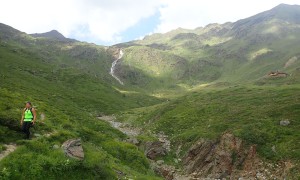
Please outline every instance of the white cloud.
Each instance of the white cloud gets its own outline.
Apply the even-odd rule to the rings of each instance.
[[[251,16],[274,7],[281,3],[292,4],[299,4],[300,2],[299,0],[250,0],[246,1],[240,0],[161,0],[166,4],[162,7],[160,7],[161,21],[157,27],[156,32],[161,32],[163,33],[179,27],[191,29],[202,26],[204,26],[210,23],[224,23],[230,21],[234,21]]]
[[[281,3],[294,4],[300,4],[299,0],[251,0],[246,1],[238,0],[0,0],[0,22],[10,25],[28,33],[44,32],[56,29],[68,37],[73,37],[92,42],[104,42],[107,44],[115,43],[121,41],[124,35],[122,33],[142,20],[153,15],[159,11],[160,13],[160,22],[157,26],[155,32],[166,32],[179,27],[186,28],[194,28],[212,23],[223,23],[229,21],[233,21],[253,15],[262,11],[267,10]]]
[[[88,39],[94,41],[116,42],[121,40],[121,32],[133,26],[142,19],[154,15],[161,3],[160,0],[143,1],[137,0],[58,0],[0,0],[0,22],[10,25],[28,33],[45,32],[55,28],[66,36],[72,35],[84,39]]]

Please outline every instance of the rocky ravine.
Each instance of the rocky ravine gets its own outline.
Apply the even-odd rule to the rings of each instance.
[[[218,140],[212,141],[214,140],[201,139],[193,145],[190,148],[183,157],[177,157],[181,162],[183,166],[183,169],[177,169],[173,166],[165,164],[163,160],[156,161],[157,157],[165,156],[171,149],[171,142],[169,141],[167,136],[162,133],[156,135],[159,140],[152,142],[147,142],[144,144],[145,154],[150,160],[153,168],[155,172],[162,175],[166,180],[180,180],[225,179],[263,179],[285,179],[288,175],[289,169],[293,167],[292,163],[288,161],[284,162],[283,161],[276,164],[267,163],[261,160],[257,154],[255,145],[247,145],[240,139],[229,132],[225,132]],[[97,118],[109,122],[113,127],[118,129],[130,137],[127,141],[136,145],[141,145],[135,137],[143,131],[139,128],[135,128],[125,123],[117,122],[115,116],[103,116]]]

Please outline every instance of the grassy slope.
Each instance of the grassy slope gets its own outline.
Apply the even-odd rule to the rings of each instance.
[[[39,155],[33,162],[34,167],[41,166],[41,170],[33,168],[25,176],[42,176],[43,169],[52,169],[46,176],[72,176],[71,172],[80,168],[79,175],[86,178],[101,174],[103,178],[113,176],[112,168],[119,169],[133,176],[143,177],[138,173],[153,175],[145,158],[135,147],[118,141],[126,138],[119,132],[112,129],[106,124],[98,121],[89,114],[110,113],[122,112],[120,118],[151,131],[163,131],[169,135],[174,145],[172,154],[165,158],[167,162],[172,163],[176,147],[181,144],[184,146],[183,154],[191,144],[201,137],[215,139],[225,131],[230,131],[250,143],[258,144],[258,151],[262,157],[270,160],[289,159],[299,161],[299,108],[299,61],[288,68],[283,70],[284,63],[293,56],[299,57],[299,26],[282,28],[286,26],[277,22],[265,27],[260,25],[247,34],[243,34],[251,22],[234,31],[228,31],[234,24],[212,25],[192,31],[179,29],[164,35],[153,35],[142,41],[119,45],[124,48],[125,54],[122,66],[119,70],[119,76],[125,80],[125,90],[115,83],[116,88],[112,88],[109,84],[116,81],[107,75],[112,59],[101,47],[79,43],[71,44],[62,44],[41,39],[37,41],[26,36],[0,47],[1,73],[1,110],[1,134],[9,134],[9,138],[2,138],[5,143],[18,140],[19,134],[9,129],[16,129],[20,112],[21,102],[30,99],[38,105],[38,111],[46,114],[45,124],[34,131],[43,134],[54,129],[58,132],[50,138],[42,138],[29,142],[17,141],[21,146],[18,151],[1,162],[2,176],[12,176],[18,179],[19,175],[11,172],[15,169],[23,170],[19,157],[23,154],[28,154],[28,158]],[[67,162],[61,153],[50,148],[54,144],[61,144],[66,138],[79,136],[83,139],[87,157],[83,163],[75,162]],[[267,72],[278,69],[291,73],[290,77],[283,79],[266,79],[262,78]],[[157,96],[165,96],[172,99],[163,103],[159,100],[136,92],[136,90]],[[277,125],[281,119],[289,119],[292,124],[286,127]],[[206,88],[197,89],[199,83],[212,84]],[[265,36],[260,34],[262,27],[271,32]],[[274,30],[278,29],[286,34],[277,34]],[[270,150],[272,146],[276,146],[276,153]],[[29,48],[18,45],[29,43]],[[194,90],[186,93],[191,86]],[[248,85],[253,83],[265,86]],[[299,164],[294,170],[299,171]],[[35,79],[29,83],[27,79]],[[83,175],[83,171],[89,172]]]
[[[210,87],[194,90],[184,96],[159,105],[127,111],[119,114],[119,118],[132,123],[137,126],[140,126],[152,132],[158,132],[162,131],[169,135],[174,146],[172,147],[173,151],[165,160],[174,165],[173,160],[177,147],[182,146],[181,155],[184,155],[187,149],[196,141],[200,138],[217,139],[223,132],[228,131],[233,133],[250,144],[257,144],[259,154],[264,158],[273,161],[290,159],[298,163],[294,173],[299,171],[300,149],[300,134],[298,130],[300,127],[300,85],[282,86],[251,86],[239,85],[241,86],[219,87]],[[288,126],[279,126],[280,120],[288,120],[292,123]],[[274,145],[276,149],[276,153],[271,150]]]
[[[120,141],[126,138],[124,134],[111,128],[107,123],[98,120],[94,117],[99,114],[108,114],[123,110],[159,102],[157,99],[136,93],[132,94],[123,94],[108,84],[109,80],[101,78],[107,71],[100,68],[104,61],[109,60],[103,51],[93,60],[98,61],[89,66],[89,62],[81,62],[81,66],[76,66],[76,55],[65,51],[59,51],[58,49],[66,46],[59,43],[49,42],[50,47],[46,48],[40,44],[47,40],[38,41],[39,46],[33,45],[28,47],[17,41],[33,42],[27,37],[5,42],[1,41],[0,52],[0,102],[1,100],[0,123],[1,144],[15,142],[19,145],[18,150],[0,162],[0,178],[25,179],[29,178],[42,179],[51,177],[55,179],[62,178],[75,179],[79,177],[87,179],[95,178],[102,179],[115,179],[117,175],[114,170],[119,170],[126,173],[128,177],[151,178],[155,179],[155,175],[151,171],[147,160],[142,153],[134,146]],[[48,133],[53,133],[52,137],[43,137],[28,141],[22,141],[22,135],[19,131],[19,120],[23,103],[28,100],[32,100],[38,111],[38,122],[32,132],[44,135]],[[66,139],[78,137],[82,139],[86,157],[83,162],[68,160],[61,151],[52,149],[53,144],[61,145]],[[85,48],[84,52],[95,49],[82,45],[76,52]],[[97,63],[101,72],[95,76],[96,68],[90,68],[90,66],[97,67]],[[45,119],[41,121],[40,114],[45,114]],[[77,57],[78,62],[84,58]],[[66,65],[60,66],[59,61]],[[54,47],[59,44],[60,48]],[[45,56],[48,51],[49,55]]]
[[[156,91],[167,88],[172,89],[180,89],[178,85],[183,84],[189,86],[196,86],[199,84],[215,82],[226,82],[239,83],[259,81],[267,74],[271,71],[277,70],[287,72],[296,78],[299,83],[299,77],[294,76],[300,64],[299,48],[300,26],[298,20],[300,16],[299,11],[299,6],[288,6],[282,5],[273,9],[243,20],[238,21],[234,23],[218,24],[212,24],[205,27],[192,30],[179,29],[163,34],[155,34],[147,37],[143,40],[118,45],[118,47],[123,47],[125,52],[124,59],[121,64],[123,70],[120,75],[128,85],[133,83],[132,79],[137,80],[139,85],[148,89]],[[291,66],[284,68],[286,62],[293,57],[297,57],[299,59]],[[131,73],[136,70],[140,73]]]

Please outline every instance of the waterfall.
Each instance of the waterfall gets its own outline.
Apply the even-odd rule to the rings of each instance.
[[[119,60],[123,57],[124,54],[121,48],[119,51],[119,55],[118,57],[114,62],[113,60],[112,66],[110,70],[110,75],[116,79],[121,85],[124,85],[124,83],[116,76],[115,71],[116,66]]]

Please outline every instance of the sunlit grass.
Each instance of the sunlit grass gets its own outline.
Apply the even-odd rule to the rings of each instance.
[[[258,57],[273,51],[274,50],[272,50],[268,48],[263,48],[258,50],[254,52],[253,52],[249,55],[249,59],[252,60],[253,60],[257,58],[258,58]]]

